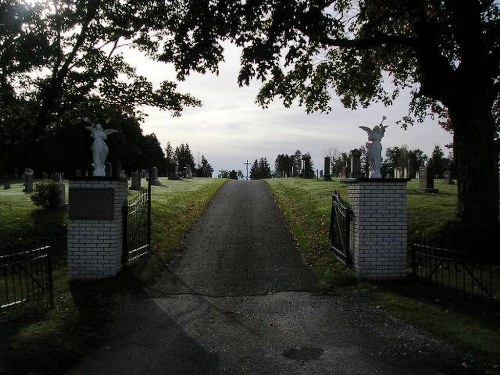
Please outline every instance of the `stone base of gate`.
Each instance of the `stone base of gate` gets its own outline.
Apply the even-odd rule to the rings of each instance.
[[[351,235],[350,239],[354,265],[358,279],[367,280],[399,279],[406,277],[407,229],[407,179],[354,179],[345,181],[348,185],[348,201],[353,213]]]
[[[69,180],[69,211],[68,234],[68,270],[71,280],[98,279],[112,277],[116,275],[122,267],[123,237],[123,219],[122,210],[127,201],[128,187],[127,180],[105,177],[88,177]]]

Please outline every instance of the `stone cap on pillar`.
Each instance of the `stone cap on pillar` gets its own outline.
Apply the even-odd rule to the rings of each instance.
[[[344,183],[350,183],[373,182],[390,183],[407,182],[412,180],[409,178],[368,178],[364,177],[362,178],[349,178],[341,179],[340,181]]]
[[[74,176],[67,179],[70,181],[129,181],[125,178],[121,177],[116,177],[96,176],[82,176],[78,177]]]

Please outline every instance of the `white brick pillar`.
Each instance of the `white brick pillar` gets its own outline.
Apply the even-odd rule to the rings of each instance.
[[[404,278],[406,274],[407,230],[407,179],[359,179],[357,180],[347,180],[348,186],[348,201],[353,212],[351,235],[351,251],[356,272],[359,279],[366,280],[395,279]]]
[[[68,271],[71,279],[95,279],[113,277],[120,271],[122,265],[121,261],[123,248],[123,223],[122,210],[127,201],[128,187],[128,182],[125,180],[107,177],[89,177],[85,178],[76,178],[69,181],[69,212],[68,235]]]

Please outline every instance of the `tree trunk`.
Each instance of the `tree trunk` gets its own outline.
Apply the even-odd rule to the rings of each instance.
[[[458,197],[457,214],[460,221],[470,227],[490,229],[498,225],[499,221],[499,188],[498,151],[494,140],[495,134],[494,122],[491,112],[491,102],[487,93],[474,90],[459,90],[448,109],[454,130],[454,150],[457,169]]]

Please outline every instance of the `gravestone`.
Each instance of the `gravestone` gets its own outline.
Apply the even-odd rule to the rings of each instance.
[[[130,189],[133,190],[140,190],[141,188],[141,176],[140,172],[136,171],[135,171],[131,173],[131,185]]]
[[[444,170],[443,181],[446,185],[447,184],[451,185],[454,184],[453,179],[451,177],[451,172],[450,170],[446,170],[445,172]]]
[[[157,167],[153,167],[152,170],[151,184],[153,185],[157,185],[157,186],[161,185],[161,183],[158,178],[158,169]]]
[[[431,193],[438,192],[438,190],[434,188],[434,175],[431,167],[427,167],[423,166],[425,167],[420,167],[419,172],[419,190]]]
[[[24,176],[24,187],[23,192],[28,193],[34,192],[33,191],[33,177],[34,171],[29,168],[28,167],[25,171]]]
[[[112,163],[110,162],[106,162],[105,165],[105,176],[108,177],[113,177],[113,170]]]
[[[357,149],[353,149],[350,153],[350,165],[351,163],[350,176],[352,178],[360,178],[362,177],[361,168],[361,152]]]
[[[174,170],[169,172],[169,177],[168,175],[169,180],[178,180],[180,179],[179,174],[178,167],[179,167],[177,163],[175,163],[174,166]]]
[[[186,173],[186,178],[192,178],[193,176],[192,177],[192,172],[190,166],[187,166]]]
[[[81,170],[75,170],[75,177],[81,177],[82,175],[82,174]]]
[[[346,178],[348,177],[347,174],[347,167],[345,166],[344,165],[341,169],[341,176],[342,178]]]
[[[57,188],[58,195],[57,206],[59,208],[63,208],[66,206],[66,202],[65,185],[63,182],[59,182],[56,184]]]
[[[409,157],[407,169],[408,173],[407,177],[411,179],[416,177],[416,173],[414,169],[414,163],[413,159],[410,159]]]
[[[331,158],[329,157],[325,157],[324,160],[324,180],[326,181],[330,181],[331,179]]]
[[[394,172],[394,177],[398,179],[400,178],[404,178],[403,172],[403,168],[401,167],[396,167],[394,171],[395,173]]]
[[[4,174],[1,178],[1,185],[3,185],[3,189],[6,190],[10,189],[10,185],[8,181],[8,177],[5,175]]]
[[[51,176],[52,180],[55,182],[61,182],[62,180],[62,173],[60,172],[53,172]]]

